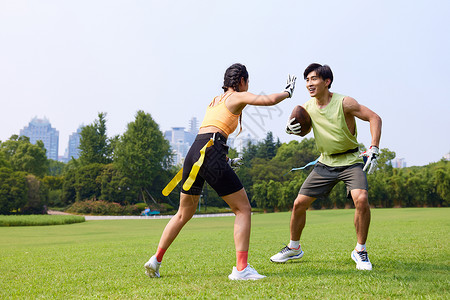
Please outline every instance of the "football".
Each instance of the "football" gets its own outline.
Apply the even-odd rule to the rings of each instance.
[[[311,120],[310,116],[304,107],[300,105],[297,105],[293,110],[290,116],[290,119],[295,118],[295,120],[294,124],[299,123],[300,123],[301,127],[301,131],[298,135],[303,137],[311,131]]]

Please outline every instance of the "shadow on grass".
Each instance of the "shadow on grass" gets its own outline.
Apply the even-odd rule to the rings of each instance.
[[[273,267],[270,271],[266,271],[264,275],[277,277],[306,276],[353,276],[376,277],[380,278],[391,277],[395,279],[399,279],[411,281],[421,281],[425,279],[431,271],[435,277],[441,275],[445,278],[449,274],[450,266],[444,264],[421,262],[404,262],[396,260],[386,260],[373,263],[373,267],[372,271],[357,270],[354,262],[350,260],[348,261],[339,261],[322,259],[316,260],[311,260],[305,259],[303,260],[296,260],[283,263],[272,263]]]

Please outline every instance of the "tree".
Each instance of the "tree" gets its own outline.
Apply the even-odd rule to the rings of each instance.
[[[170,178],[168,176],[168,171],[172,156],[169,143],[164,137],[157,123],[152,119],[151,115],[139,110],[135,117],[135,121],[128,124],[126,132],[121,136],[120,141],[116,143],[116,147],[114,156],[115,158],[114,162],[121,173],[130,179],[134,186],[139,188],[141,196],[148,192],[154,195],[159,195]]]
[[[253,199],[256,203],[257,207],[264,209],[266,211],[270,206],[267,200],[267,182],[258,182],[253,185],[252,189],[253,193]]]
[[[277,144],[274,141],[273,133],[269,131],[266,135],[266,137],[263,142],[258,143],[257,147],[256,156],[256,157],[261,158],[269,159],[273,158],[276,154],[278,147],[279,143],[279,139]]]
[[[11,168],[11,166],[6,157],[5,153],[1,151],[0,152],[0,168],[2,167]],[[1,146],[1,141],[0,144]]]
[[[9,215],[7,214],[18,213],[21,207],[25,205],[27,201],[27,186],[24,172],[15,172],[10,169],[2,167],[0,170],[0,214]]]
[[[48,191],[47,187],[43,184],[33,174],[28,174],[26,177],[27,186],[28,190],[27,196],[27,200],[26,204],[22,207],[21,212],[24,214],[41,214],[46,213],[45,205],[47,204],[48,200]]]
[[[120,171],[118,171],[114,164],[108,164],[103,167],[103,170],[98,179],[101,185],[101,192],[100,199],[110,202],[118,203],[124,205],[132,203],[135,198],[136,200],[137,191],[130,179],[122,175]]]
[[[58,176],[62,175],[66,164],[62,162],[50,159],[48,160],[49,164],[49,169],[48,174],[52,176]]]
[[[96,163],[107,164],[112,162],[112,151],[111,147],[110,142],[106,134],[106,113],[98,113],[98,120],[95,120],[93,124],[88,125],[82,128],[81,133],[80,145],[79,147],[80,151],[80,155],[79,159],[82,165],[86,165]]]
[[[101,187],[100,176],[103,170],[104,165],[97,163],[86,165],[79,168],[76,171],[75,183],[76,201],[88,200],[93,198],[98,199],[101,194]]]
[[[77,174],[77,169],[73,168],[66,170],[64,177],[64,180],[62,188],[61,197],[62,204],[68,205],[76,201],[76,190],[75,186]]]
[[[48,160],[46,156],[46,150],[42,141],[37,141],[35,145],[31,144],[28,137],[13,135],[9,140],[2,143],[0,147],[1,156],[7,160],[13,171],[23,171],[41,177],[48,173]]]

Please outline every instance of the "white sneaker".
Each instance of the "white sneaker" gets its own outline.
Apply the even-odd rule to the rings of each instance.
[[[144,264],[145,270],[146,268],[145,274],[150,277],[153,278],[158,278],[160,277],[159,270],[161,263],[157,261],[156,256],[152,256],[147,263]]]
[[[280,252],[274,255],[270,258],[270,261],[279,263],[283,263],[289,260],[302,258],[302,257],[304,253],[300,247],[298,250],[292,249],[287,246],[285,246]]]
[[[267,277],[263,275],[260,275],[249,263],[246,268],[242,271],[238,271],[236,267],[233,267],[232,273],[227,277],[231,280],[257,280]]]
[[[364,250],[359,252],[355,250],[353,250],[351,255],[352,259],[356,262],[356,268],[359,270],[372,270],[372,265],[368,257],[367,251]]]

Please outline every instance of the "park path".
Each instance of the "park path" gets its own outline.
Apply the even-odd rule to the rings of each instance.
[[[168,219],[173,217],[173,215],[164,215],[142,216],[96,216],[86,215],[84,216],[86,221],[91,220],[107,220],[140,219]],[[219,214],[196,214],[192,217],[194,218],[217,217],[231,216],[234,216],[234,213],[221,213]],[[50,210],[49,209],[48,214],[53,215],[69,215],[71,214],[63,212]]]

